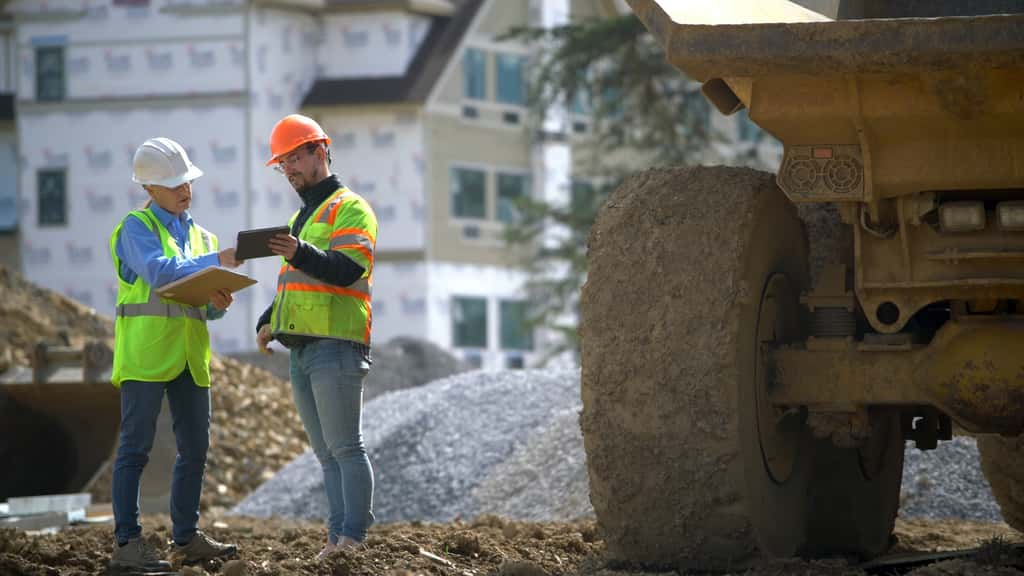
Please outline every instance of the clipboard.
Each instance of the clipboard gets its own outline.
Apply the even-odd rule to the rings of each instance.
[[[270,238],[278,234],[289,234],[290,230],[288,226],[276,226],[265,228],[255,229],[238,232],[236,240],[236,252],[235,257],[239,260],[246,260],[256,258],[266,257],[275,255],[267,245]]]
[[[170,299],[183,304],[199,307],[208,304],[212,293],[220,289],[229,289],[232,293],[257,283],[254,278],[214,265],[164,285],[156,289],[157,294],[164,298]]]

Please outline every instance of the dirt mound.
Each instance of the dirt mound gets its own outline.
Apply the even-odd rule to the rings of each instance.
[[[293,405],[288,384],[265,371],[235,360],[215,355],[211,365],[213,383],[211,437],[202,503],[204,511],[212,506],[231,507],[305,449],[305,434]],[[113,346],[113,321],[95,311],[61,295],[33,285],[14,272],[0,266],[0,314],[5,319],[0,325],[0,373],[14,364],[29,365],[32,348],[40,339],[50,343],[78,346],[88,339],[101,339]],[[91,488],[95,502],[110,501],[110,471],[108,467]]]
[[[389,525],[371,528],[364,550],[340,553],[324,563],[312,560],[323,544],[323,526],[292,521],[231,518],[204,529],[215,538],[239,544],[240,556],[233,564],[216,561],[182,570],[181,574],[315,575],[330,574],[353,576],[397,576],[421,574],[467,574],[546,575],[573,573],[587,555],[595,553],[599,548],[592,522],[565,524],[537,524],[512,522],[494,517],[483,517],[471,523],[458,522],[442,525],[421,523]],[[9,530],[0,530],[0,574],[101,574],[105,570],[111,544],[109,528],[96,526],[68,530],[53,536],[32,537]],[[144,528],[151,538],[165,541],[170,537],[168,518],[143,519]]]
[[[102,339],[113,345],[113,323],[111,319],[97,314],[94,310],[59,294],[36,286],[27,281],[19,274],[0,265],[0,315],[4,320],[0,325],[0,372],[6,371],[12,364],[29,365],[33,347],[41,340],[54,344],[79,346],[87,339]]]

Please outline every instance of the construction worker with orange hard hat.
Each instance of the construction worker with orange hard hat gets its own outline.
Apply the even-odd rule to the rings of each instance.
[[[206,321],[221,317],[233,300],[228,290],[214,292],[208,305],[195,307],[160,298],[155,288],[211,266],[238,267],[234,248],[219,250],[217,237],[194,222],[188,211],[192,200],[192,182],[202,174],[179,143],[167,138],[151,138],[139,146],[134,155],[132,180],[143,187],[151,198],[142,209],[130,212],[116,227],[110,238],[110,250],[118,280],[112,384],[120,389],[121,410],[120,437],[113,468],[112,501],[115,523],[111,571],[144,572],[170,570],[170,564],[160,558],[160,552],[142,536],[139,521],[140,478],[148,460],[164,395],[170,406],[178,454],[173,469],[170,504],[173,549],[187,564],[234,555],[236,546],[217,542],[197,529],[201,492],[209,442],[210,412],[210,344]]]
[[[284,175],[303,203],[289,221],[290,233],[272,237],[268,247],[282,258],[275,300],[257,322],[257,342],[261,351],[269,352],[267,345],[274,339],[290,350],[290,371],[293,396],[311,447],[322,467],[329,510],[327,540],[318,557],[323,557],[337,550],[361,545],[372,522],[373,471],[364,446],[361,430],[363,381],[370,368],[371,302],[374,254],[378,225],[373,210],[365,199],[344,186],[337,175],[331,173],[330,138],[315,120],[295,113],[280,120],[270,134],[271,157],[267,163]]]

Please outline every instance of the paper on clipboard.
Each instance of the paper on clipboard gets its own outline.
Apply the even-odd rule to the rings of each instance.
[[[182,278],[164,285],[156,289],[157,294],[164,298],[170,299],[180,303],[195,306],[203,306],[210,302],[211,295],[217,290],[226,289],[232,293],[257,283],[255,279],[222,267],[215,266],[206,268]]]

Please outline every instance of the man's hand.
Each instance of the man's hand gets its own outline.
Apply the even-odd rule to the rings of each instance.
[[[227,248],[218,252],[219,265],[228,268],[236,268],[242,263],[235,258],[236,248]]]
[[[265,324],[259,328],[257,339],[258,348],[260,352],[269,355],[274,352],[268,346],[269,343],[273,338],[269,324]]]
[[[272,237],[268,242],[268,246],[274,254],[281,256],[290,261],[294,257],[300,242],[296,237],[289,234],[279,234]]]
[[[221,310],[227,310],[233,301],[233,296],[229,290],[225,289],[221,289],[214,292],[211,296],[211,302],[214,307]]]

